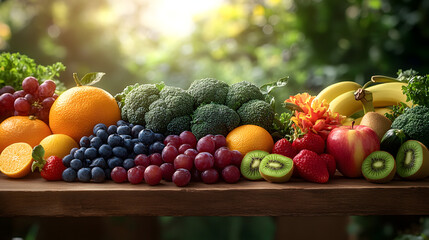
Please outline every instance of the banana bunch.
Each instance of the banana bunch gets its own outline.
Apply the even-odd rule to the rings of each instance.
[[[402,91],[402,86],[406,85],[406,83],[396,81],[396,79],[382,76],[373,76],[371,80],[373,82],[382,82],[384,83],[368,87],[359,85],[355,82],[347,81],[339,82],[331,85],[322,90],[316,97],[318,99],[325,99],[330,105],[329,109],[333,112],[337,112],[342,115],[348,117],[344,123],[345,124],[352,123],[350,116],[363,111],[363,105],[361,101],[355,99],[355,92],[360,89],[360,90],[364,89],[372,93],[372,100],[373,106],[376,112],[384,113],[389,110],[389,107],[403,102],[410,106],[413,104],[411,102],[407,102],[406,97]]]

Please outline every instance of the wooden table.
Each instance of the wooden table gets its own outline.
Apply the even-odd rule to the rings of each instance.
[[[48,182],[35,175],[20,179],[10,179],[0,174],[0,217],[29,216],[40,216],[44,217],[53,216],[85,217],[92,216],[258,216],[297,216],[356,215],[429,215],[429,179],[421,181],[405,181],[395,180],[387,184],[373,184],[361,179],[347,179],[337,175],[328,184],[317,184],[294,179],[290,182],[281,184],[274,184],[263,181],[249,181],[242,179],[239,183],[233,184],[220,183],[209,185],[202,183],[192,183],[186,187],[180,188],[171,183],[163,182],[155,187],[144,184],[133,185],[129,183],[117,184],[111,181],[104,183],[84,183]]]

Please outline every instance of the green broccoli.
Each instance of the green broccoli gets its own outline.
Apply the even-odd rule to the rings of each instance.
[[[235,83],[230,86],[229,89],[226,99],[225,105],[229,107],[234,110],[236,110],[240,108],[243,104],[251,100],[257,99],[262,100],[265,98],[257,86],[252,83],[246,81],[242,81],[242,82]]]
[[[177,117],[171,120],[169,124],[168,122],[166,135],[171,135],[169,134],[178,135],[184,131],[190,131],[191,129],[191,123],[192,119],[191,116],[187,115],[185,115],[183,116]]]
[[[173,117],[176,117],[186,115],[190,115],[194,110],[193,105],[194,107],[194,100],[191,95],[190,95],[184,90],[178,87],[165,86],[161,91],[160,94],[160,98],[163,99],[166,104],[166,106],[172,113]]]
[[[224,104],[228,93],[229,85],[226,83],[213,78],[203,78],[205,79],[196,80],[192,83],[187,91],[194,99],[198,107],[203,104],[216,103],[220,104]]]
[[[264,101],[260,100],[251,100],[251,101],[244,103],[237,111],[241,121],[240,124],[241,125],[251,124],[260,126],[264,128],[269,131],[272,127],[274,116],[274,111],[270,104]]]
[[[429,147],[429,108],[425,106],[418,105],[405,111],[405,112],[394,120],[391,126],[392,129],[400,129],[404,131],[411,139],[417,140],[424,144],[427,147]]]
[[[160,91],[155,84],[143,84],[133,89],[125,96],[125,100],[122,109],[122,114],[123,118],[127,120],[131,123],[136,124],[145,125],[145,115],[149,110],[149,106],[155,101],[159,98],[159,93]]]
[[[146,128],[150,129],[155,132],[160,133],[165,133],[167,130],[167,126],[173,118],[171,113],[167,108],[159,107],[155,107],[148,111],[145,115]]]
[[[208,134],[221,134],[225,136],[232,130],[237,127],[240,123],[240,117],[235,111],[228,107],[224,105],[214,103],[210,103],[199,107],[194,111],[192,118],[191,130],[197,138],[201,138]]]

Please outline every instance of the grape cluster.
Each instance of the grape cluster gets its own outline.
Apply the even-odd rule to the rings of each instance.
[[[132,177],[127,177],[123,181],[127,180],[134,184],[138,179],[132,179],[137,171],[143,170],[142,166],[156,165],[160,166],[162,163],[161,153],[164,147],[163,141],[164,137],[162,134],[156,133],[139,125],[134,125],[119,119],[116,125],[107,126],[101,123],[94,126],[93,131],[93,135],[82,137],[79,142],[80,148],[75,148],[71,150],[69,155],[66,155],[63,159],[63,165],[68,168],[63,171],[63,181],[72,182],[77,180],[81,182],[103,182],[107,179],[112,179],[116,182],[122,182],[117,178],[119,166],[123,170]]]
[[[48,124],[49,122],[49,112],[52,105],[58,96],[55,92],[56,86],[55,82],[51,80],[47,80],[40,85],[37,79],[33,77],[26,77],[22,83],[22,90],[15,91],[14,87],[6,86],[0,89],[0,120],[3,120],[11,116],[26,116],[33,115]]]

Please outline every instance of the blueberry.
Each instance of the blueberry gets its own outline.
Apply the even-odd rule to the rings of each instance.
[[[130,123],[128,125],[130,128],[131,130],[134,126],[134,124]]]
[[[125,159],[123,163],[123,167],[127,170],[135,166],[134,159],[128,158],[126,159]]]
[[[116,134],[113,134],[109,136],[107,142],[111,147],[119,146],[123,146],[124,139],[120,137],[120,136]]]
[[[92,164],[92,160],[88,159],[85,159],[83,162],[83,167],[88,167]]]
[[[79,159],[73,159],[70,163],[70,167],[75,170],[77,171],[78,170],[82,168],[83,166],[83,164],[81,160]]]
[[[70,167],[70,163],[72,159],[73,161],[74,157],[74,156],[70,154],[68,155],[66,155],[62,160],[63,165],[66,167]]]
[[[141,131],[138,136],[139,139],[143,144],[148,145],[152,144],[154,141],[154,135],[153,131],[152,131],[148,129],[145,129]]]
[[[154,141],[157,142],[157,141],[159,142],[163,142],[165,137],[164,136],[163,134],[159,133],[155,133],[154,137]]]
[[[65,169],[62,174],[62,179],[67,182],[74,182],[76,180],[77,176],[76,171],[73,169],[69,167],[70,168]]]
[[[90,146],[96,149],[99,149],[100,147],[103,143],[103,142],[100,137],[94,137],[91,141]],[[107,135],[107,132],[106,133]]]
[[[151,145],[150,144],[149,151],[150,154],[155,153],[162,153],[163,148],[164,150],[165,145],[163,143],[159,142],[156,142]]]
[[[84,156],[85,149],[81,148],[81,149],[76,150],[74,154],[74,157],[75,159],[84,160],[85,157]]]
[[[107,144],[103,144],[99,149],[98,151],[100,156],[106,159],[110,157],[112,154],[112,148],[111,146]]]
[[[107,130],[107,132],[109,135],[114,134],[118,133],[117,132],[117,126],[115,125],[110,125]]]
[[[126,135],[123,134],[119,136],[125,140],[126,139],[132,139],[132,136],[130,135]]]
[[[129,158],[136,159],[134,158],[138,155],[133,152],[131,153],[126,157]]]
[[[134,126],[133,126],[131,130],[131,134],[133,137],[134,138],[138,138],[138,136],[140,132],[141,131],[145,128],[141,125],[136,125]]]
[[[100,157],[101,158],[98,158],[94,159],[89,167],[99,167],[104,169],[108,167],[107,166],[105,159]]]
[[[85,158],[86,158],[91,160],[96,158],[98,154],[98,152],[96,148],[92,147],[88,148],[87,148],[84,153]]]
[[[139,140],[138,138],[133,138],[135,139],[131,139],[134,145],[141,142]]]
[[[118,120],[116,124],[118,127],[121,126],[128,126],[129,123],[123,120]]]
[[[94,135],[90,135],[89,138],[90,142],[95,136]]]
[[[113,155],[118,157],[122,159],[125,159],[127,157],[128,153],[126,148],[124,147],[117,146],[112,149]]]
[[[98,123],[100,124],[96,124],[93,129],[94,136],[95,134],[96,136],[97,131],[101,129],[106,130],[107,130],[107,126],[103,123]]]
[[[77,173],[77,177],[80,182],[90,182],[91,178],[91,169],[89,168],[82,168],[80,169],[79,169]]]
[[[117,166],[122,166],[123,162],[123,160],[117,157],[113,157],[109,159],[108,158],[107,163],[110,169],[112,169]]]
[[[105,181],[106,177],[105,178],[105,173],[103,169],[99,167],[94,167],[93,169],[92,167],[91,173],[93,181],[98,183],[103,182]]]
[[[134,145],[134,149],[133,149],[135,154],[146,154],[148,153],[148,149],[147,146],[142,143],[138,143]]]
[[[77,147],[73,148],[72,148],[70,152],[70,155],[74,156],[74,153],[80,148],[75,148]]]
[[[122,135],[131,135],[131,129],[130,127],[126,125],[121,125],[123,126],[119,126],[117,129],[117,134]]]
[[[79,143],[81,147],[89,147],[90,145],[90,141],[89,137],[85,136],[81,138]]]
[[[128,151],[132,152],[131,151],[133,150],[134,144],[131,139],[124,139],[124,146],[127,150]]]
[[[107,180],[110,180],[111,178],[111,169],[110,168],[106,168],[105,170],[104,168],[105,175]]]
[[[101,129],[97,131],[96,136],[100,138],[103,143],[106,143],[109,135],[107,131],[103,129]]]

